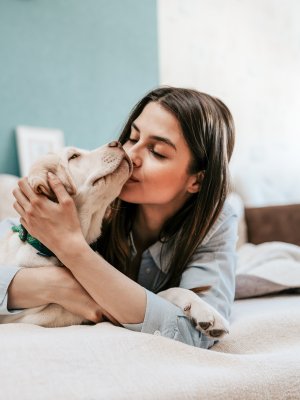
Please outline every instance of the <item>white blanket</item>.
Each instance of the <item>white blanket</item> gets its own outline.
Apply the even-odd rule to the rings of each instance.
[[[219,399],[237,400],[250,399],[256,400],[277,399],[300,399],[300,295],[292,295],[235,301],[230,335],[209,350],[198,349],[163,337],[133,332],[107,323],[102,323],[95,326],[77,326],[51,329],[22,324],[0,325],[0,399],[11,400],[19,399],[26,400],[126,399],[135,400],[152,399]]]

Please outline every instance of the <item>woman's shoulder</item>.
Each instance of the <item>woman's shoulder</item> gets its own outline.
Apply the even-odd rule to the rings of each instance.
[[[227,198],[224,203],[223,207],[219,216],[216,222],[222,222],[232,216],[236,216],[237,218],[237,213],[233,205],[233,203],[230,197],[227,197]]]
[[[209,231],[203,240],[201,244],[203,246],[207,244],[213,237],[220,233],[225,233],[230,235],[234,240],[237,236],[238,214],[231,201],[230,198],[227,198],[219,215],[214,224]]]

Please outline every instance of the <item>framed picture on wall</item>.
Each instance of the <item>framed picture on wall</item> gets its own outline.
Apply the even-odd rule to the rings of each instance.
[[[50,152],[54,152],[60,150],[64,145],[64,134],[62,130],[27,126],[17,126],[16,131],[17,150],[21,176],[27,176],[31,165],[37,158]]]

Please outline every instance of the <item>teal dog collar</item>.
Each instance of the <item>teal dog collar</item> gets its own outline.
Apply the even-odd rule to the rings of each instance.
[[[35,248],[38,252],[37,254],[42,256],[47,257],[55,256],[56,255],[52,252],[38,240],[29,234],[22,224],[21,224],[17,226],[12,226],[12,231],[18,233],[21,241],[26,242]]]

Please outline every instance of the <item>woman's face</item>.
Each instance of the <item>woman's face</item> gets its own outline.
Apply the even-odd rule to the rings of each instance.
[[[191,162],[191,152],[185,140],[178,122],[175,117],[158,103],[151,102],[146,105],[144,109],[137,119],[133,122],[129,138],[123,147],[131,158],[134,166],[133,173],[131,177],[124,186],[119,197],[126,202],[147,205],[153,205],[168,206],[175,209],[182,206],[191,193],[198,191],[197,176],[188,174],[188,169]]]

